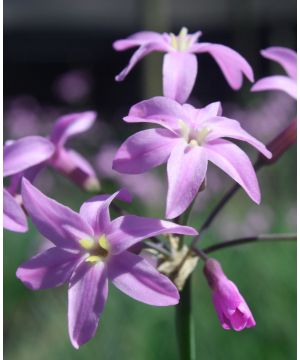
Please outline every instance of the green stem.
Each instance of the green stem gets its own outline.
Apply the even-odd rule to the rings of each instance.
[[[181,298],[179,303],[176,308],[176,327],[177,335],[180,357],[181,360],[196,360],[195,335],[194,323],[192,315],[192,309],[191,286],[191,275],[187,281],[184,288],[181,292]]]

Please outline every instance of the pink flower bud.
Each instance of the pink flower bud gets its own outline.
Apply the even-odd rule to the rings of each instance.
[[[223,328],[227,330],[232,329],[238,331],[255,326],[256,324],[251,312],[247,304],[235,284],[226,277],[219,262],[214,259],[208,259],[205,264],[204,273],[212,290],[212,299],[220,322]]]

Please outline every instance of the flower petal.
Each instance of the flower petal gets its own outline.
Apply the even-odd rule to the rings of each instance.
[[[105,233],[107,228],[110,223],[109,207],[112,201],[116,198],[130,203],[132,197],[126,189],[122,189],[118,191],[111,195],[101,195],[93,197],[87,201],[83,203],[80,209],[80,214],[87,222],[93,229],[96,236]]]
[[[110,229],[106,234],[110,247],[110,253],[115,254],[120,253],[135,244],[145,239],[161,234],[171,233],[189,235],[197,235],[197,231],[191,227],[179,225],[171,222],[153,218],[148,218],[131,215],[126,215],[117,218],[111,222]]]
[[[123,120],[127,122],[140,123],[138,122],[154,123],[158,124],[168,129],[173,131],[180,128],[178,120],[188,121],[189,117],[187,113],[184,109],[179,103],[172,99],[166,97],[158,96],[150,99],[142,101],[132,106],[127,117]]]
[[[275,76],[271,76],[263,78],[259,80],[252,86],[251,91],[253,92],[271,90],[280,90],[285,92],[289,95],[295,99],[297,99],[297,85],[296,81],[286,76],[278,75],[273,75]]]
[[[248,62],[236,51],[226,46],[218,44],[206,43],[202,43],[198,44],[194,44],[190,50],[197,53],[207,52],[213,57],[218,64],[222,71],[226,79],[229,84],[233,89],[238,90],[242,86],[243,78],[243,73],[252,83],[254,80],[254,78],[252,69]]]
[[[68,281],[77,263],[80,259],[80,253],[73,253],[56,247],[52,247],[44,252],[37,255],[21,265],[17,270],[16,276],[24,283],[24,285],[33,290],[38,290],[56,287],[62,285]]]
[[[100,314],[102,313],[108,294],[108,284],[106,270],[106,266],[104,262],[99,262],[96,264],[91,265],[90,263],[83,261],[75,270],[70,281],[68,295],[68,317],[69,335],[73,346],[78,349],[82,345],[90,340],[95,335],[99,320]]]
[[[4,189],[3,192],[3,227],[11,231],[18,232],[27,232],[28,228],[26,216],[24,212],[21,207],[15,199],[9,192]]]
[[[113,169],[121,173],[136,174],[142,173],[147,171],[166,162],[173,148],[179,140],[175,134],[165,129],[147,129],[139,132],[129,137],[121,146],[117,152],[113,162]]]
[[[164,44],[155,42],[150,42],[152,43],[146,43],[142,45],[135,51],[130,60],[128,64],[115,78],[116,81],[123,81],[125,78],[137,63],[144,57],[150,53],[154,51],[162,51],[166,50]]]
[[[191,203],[197,194],[202,183],[204,181],[207,169],[207,159],[205,149],[199,146],[192,147],[182,142],[173,149],[167,164],[168,180],[168,191],[167,198],[166,217],[169,219],[175,218],[185,211]]]
[[[197,68],[198,68],[196,55],[185,52],[172,52],[164,55],[163,70],[163,92],[164,96],[168,97],[177,101],[180,103],[184,103],[189,97],[193,89],[197,74]]]
[[[111,257],[108,264],[108,270],[109,278],[118,289],[136,300],[150,305],[159,306],[165,306],[176,305],[179,300],[179,294],[177,289],[173,283],[165,276],[159,273],[148,261],[137,255],[126,251],[119,255]]]
[[[97,116],[96,112],[90,111],[85,112],[68,114],[61,117],[57,120],[53,128],[50,138],[52,142],[58,146],[63,146],[66,141],[72,136],[86,131],[92,126],[95,121]]]
[[[69,208],[44,195],[27,180],[23,177],[22,186],[22,194],[24,205],[31,217],[33,222],[41,234],[58,246],[69,249],[78,249],[79,245],[76,239],[70,235],[70,233],[65,230],[63,226],[69,226],[74,228],[83,233],[87,234],[87,236],[93,236],[93,230],[78,214]]]
[[[133,47],[139,46],[143,45],[147,43],[163,42],[163,40],[162,35],[156,32],[150,31],[142,31],[137,33],[133,34],[125,39],[118,40],[113,43],[113,48],[118,51],[123,51]]]
[[[255,137],[252,136],[241,127],[239,122],[225,117],[214,117],[207,120],[208,125],[211,130],[206,139],[208,142],[222,137],[228,137],[247,142],[269,159],[273,156],[271,153],[262,142],[258,141]]]
[[[3,151],[3,175],[7,176],[15,174],[35,165],[45,161],[53,155],[55,149],[53,145],[50,141],[45,138],[38,136],[28,136],[15,141],[10,142],[5,145]]]
[[[223,139],[219,139],[205,144],[205,149],[207,153],[208,160],[212,162],[219,167],[243,187],[243,188],[253,201],[259,205],[261,196],[259,187],[255,171],[249,158],[239,147],[232,143]]]
[[[282,66],[289,76],[296,80],[297,76],[297,53],[293,50],[288,48],[282,47],[270,47],[261,51],[261,55],[266,58],[277,62]]]

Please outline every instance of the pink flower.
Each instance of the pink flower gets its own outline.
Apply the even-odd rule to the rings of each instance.
[[[253,73],[251,68],[247,61],[234,50],[224,45],[209,43],[198,43],[197,40],[202,35],[200,31],[193,34],[188,34],[188,30],[184,27],[181,30],[178,36],[165,33],[161,34],[149,31],[138,32],[125,39],[115,41],[113,45],[115,50],[120,51],[139,46],[138,50],[132,56],[127,66],[120,74],[116,76],[116,81],[122,81],[128,74],[140,59],[154,51],[166,52],[163,64],[163,95],[183,103],[187,100],[193,88],[197,74],[197,59],[194,53],[202,53],[207,52],[216,60],[230,86],[236,90],[242,86],[243,74],[251,81],[253,81]]]
[[[3,173],[4,177],[9,176],[18,176],[28,169],[38,164],[41,164],[52,156],[55,150],[53,144],[48,140],[39,136],[28,136],[15,141],[9,141],[4,145],[3,154]],[[21,201],[9,187],[4,189],[3,200],[3,224],[6,229],[16,232],[26,232],[28,229],[26,216],[21,206]]]
[[[66,142],[73,136],[86,131],[93,125],[96,119],[96,113],[92,111],[87,111],[85,112],[68,114],[60,117],[55,123],[49,138],[55,146],[56,150],[52,158],[47,162],[52,166],[63,174],[68,177],[79,186],[89,191],[94,191],[99,190],[100,185],[96,175],[92,167],[88,161],[77,152],[71,149],[65,147]]]
[[[270,159],[272,155],[263,144],[242,129],[237,121],[221,116],[222,109],[219,102],[211,104],[201,109],[197,109],[188,104],[181,105],[174,100],[163,97],[155,97],[139,103],[131,108],[128,116],[123,119],[127,122],[145,122],[158,124],[164,127],[164,129],[159,128],[144,130],[133,135],[124,142],[116,154],[112,167],[119,172],[133,174],[141,173],[167,162],[168,182],[168,188],[166,214],[166,218],[175,218],[187,209],[197,194],[201,185],[205,178],[209,160],[219,167],[241,185],[253,201],[260,203],[260,192],[255,172],[247,155],[236,145],[222,138],[228,137],[247,142]]]
[[[123,292],[138,301],[155,306],[168,306],[178,304],[179,294],[174,284],[165,276],[161,274],[146,260],[128,250],[132,246],[151,236],[168,233],[191,235],[196,235],[197,231],[190,227],[180,225],[158,219],[127,215],[119,217],[111,221],[108,207],[115,197],[126,201],[130,201],[130,195],[125,191],[119,191],[111,195],[96,196],[81,205],[79,214],[44,195],[25,179],[23,179],[22,192],[25,207],[40,233],[52,242],[54,246],[34,257],[20,266],[17,271],[17,277],[29,288],[35,290],[55,287],[68,283],[68,318],[69,334],[72,344],[76,348],[90,340],[95,334],[101,314],[108,296],[108,279]]]
[[[286,72],[288,76],[278,75],[266,77],[259,80],[255,83],[251,89],[251,91],[279,90],[281,90],[285,92],[295,99],[297,99],[297,55],[295,51],[291,49],[282,47],[270,47],[266,49],[261,51],[262,56],[268,59],[278,62],[283,68]]]
[[[204,271],[212,291],[212,299],[220,322],[223,328],[227,330],[232,329],[238,331],[255,326],[256,324],[251,312],[247,304],[234,283],[227,278],[223,271],[219,262],[214,259],[208,259],[205,264]]]

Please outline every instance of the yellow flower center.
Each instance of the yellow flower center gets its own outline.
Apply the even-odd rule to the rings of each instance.
[[[187,143],[192,147],[196,146],[200,146],[204,144],[207,136],[211,131],[212,130],[208,127],[204,127],[199,130],[200,129],[193,129],[188,126],[184,121],[180,120],[178,122],[180,127],[180,131],[182,138],[184,138]]]
[[[173,48],[178,51],[187,51],[191,44],[191,40],[188,34],[188,29],[185,27],[183,27],[177,36],[175,34],[171,33],[170,34],[170,43]]]
[[[101,235],[97,240],[90,238],[81,239],[79,242],[82,247],[82,248],[86,250],[88,254],[88,257],[84,261],[89,262],[93,264],[103,260],[107,257],[109,250],[109,245],[105,236],[106,235]]]

